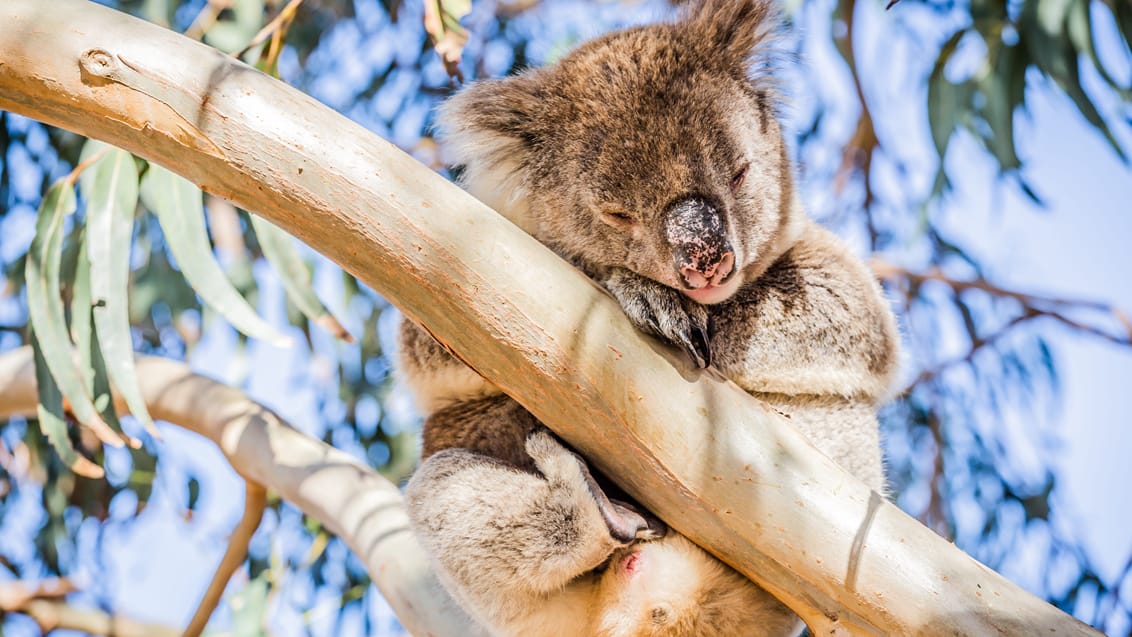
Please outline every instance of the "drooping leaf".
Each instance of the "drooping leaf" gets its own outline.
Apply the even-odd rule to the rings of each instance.
[[[983,117],[989,127],[991,135],[987,145],[998,161],[1002,171],[1011,171],[1020,167],[1021,163],[1016,153],[1014,131],[1014,116],[1016,108],[1024,98],[1024,82],[1025,64],[1021,54],[1021,46],[998,46],[995,50],[995,57],[991,71],[979,78],[978,85],[986,99],[983,111]]]
[[[936,63],[929,77],[928,92],[928,118],[934,144],[941,160],[945,155],[949,141],[959,121],[959,114],[967,102],[967,97],[970,91],[966,84],[956,85],[945,77],[944,70],[949,60],[968,31],[960,30],[953,34],[943,45]]]
[[[200,492],[200,481],[195,477],[190,477],[187,486],[187,501],[186,506],[188,511],[196,511],[199,502]]]
[[[264,627],[270,588],[267,579],[270,574],[267,570],[248,582],[244,588],[232,596],[231,604],[232,612],[232,637],[266,637]]]
[[[1122,161],[1127,162],[1127,158],[1120,144],[1090,98],[1081,85],[1077,52],[1071,42],[1066,24],[1073,0],[1028,0],[1024,3],[1019,20],[1021,37],[1038,68],[1058,85],[1074,103],[1088,122],[1102,134]]]
[[[157,216],[168,245],[182,272],[202,300],[226,318],[236,329],[249,336],[279,345],[288,345],[290,340],[261,318],[233,286],[216,260],[210,246],[204,220],[202,193],[195,185],[159,166],[151,164],[140,189],[143,204]]]
[[[1109,73],[1098,55],[1092,35],[1093,27],[1090,11],[1091,0],[1073,0],[1066,15],[1066,32],[1071,45],[1080,53],[1087,56],[1102,78],[1111,88],[1120,91],[1124,89]]]
[[[303,314],[335,336],[348,342],[353,342],[353,338],[318,298],[310,284],[310,273],[295,248],[292,237],[268,221],[253,214],[249,216],[261,249],[265,257],[279,275],[287,296]]]
[[[37,417],[41,430],[64,464],[77,474],[96,479],[102,478],[104,473],[103,469],[75,451],[69,440],[63,406],[62,395],[47,367],[37,338],[33,330],[31,337],[31,342],[34,356],[38,398]]]
[[[91,277],[90,266],[85,243],[80,243],[72,287],[73,291],[71,305],[71,332],[78,356],[80,376],[84,383],[84,389],[92,397],[92,401],[99,414],[114,430],[122,431],[113,404],[110,381],[98,339],[94,338],[93,309],[90,281]]]
[[[63,396],[68,400],[77,419],[95,433],[103,443],[113,446],[122,446],[122,441],[99,415],[84,384],[74,360],[71,340],[67,331],[63,305],[59,292],[60,282],[60,265],[65,217],[75,211],[76,203],[73,183],[67,177],[56,182],[45,195],[38,213],[35,235],[28,253],[25,273],[27,293],[29,321],[38,336],[43,360]]]
[[[264,0],[234,0],[220,19],[206,29],[203,40],[210,45],[222,51],[229,53],[241,50],[263,25],[264,15]]]
[[[468,39],[468,32],[459,24],[459,20],[469,13],[471,8],[471,0],[425,0],[424,27],[434,45],[435,50],[441,57],[449,76],[462,79],[462,75],[458,67],[464,47]]]
[[[105,357],[108,373],[134,417],[154,436],[158,435],[139,388],[134,360],[133,342],[129,324],[128,299],[130,268],[130,251],[134,214],[138,201],[138,172],[132,154],[92,140],[84,147],[82,158],[105,149],[106,153],[80,176],[80,188],[87,203],[86,251],[89,259],[91,305],[100,348]]]

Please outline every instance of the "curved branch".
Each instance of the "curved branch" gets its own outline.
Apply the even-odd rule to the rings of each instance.
[[[77,608],[63,601],[36,599],[28,602],[16,611],[31,617],[45,634],[57,630],[69,630],[94,635],[104,635],[110,637],[180,637],[180,631],[170,627],[138,621],[130,618],[112,615],[100,610]]]
[[[80,0],[5,0],[0,6],[0,107],[107,141],[184,174],[209,191],[256,212],[315,247],[422,323],[473,368],[514,397],[660,517],[786,602],[819,634],[862,633],[933,635],[1035,634],[1038,626],[1068,635],[1098,634],[989,570],[863,486],[808,443],[792,426],[726,380],[689,368],[680,358],[634,331],[615,302],[535,240],[413,159],[313,99],[201,44],[112,10]],[[227,434],[219,441],[226,450],[257,440],[251,454],[271,452],[262,430]],[[349,532],[356,523],[352,509],[320,512]],[[353,477],[343,475],[314,492],[319,496],[354,487]],[[299,468],[318,464],[314,456],[293,464],[289,453],[275,460]],[[291,495],[311,495],[295,484]]]
[[[55,630],[72,630],[90,634],[120,637],[177,637],[181,633],[170,627],[140,622],[116,615],[111,615],[99,610],[74,608],[62,599],[78,589],[67,579],[50,579],[31,585],[20,582],[7,582],[0,586],[0,613],[18,613],[26,615],[35,621],[45,634]]]
[[[243,514],[239,523],[230,536],[226,550],[191,620],[181,637],[199,637],[203,632],[210,618],[222,599],[224,591],[232,576],[245,560],[252,537],[260,525],[266,506],[266,490],[261,486],[250,481],[245,481],[245,501]]]
[[[410,530],[398,488],[348,455],[293,428],[271,411],[247,397],[239,390],[193,373],[185,363],[154,357],[138,357],[140,389],[153,418],[170,422],[210,439],[245,478],[273,490],[335,533],[354,551],[403,624],[412,634],[452,637],[478,635],[472,621],[450,600],[429,569],[428,561]],[[34,366],[30,347],[25,346],[0,355],[0,419],[15,414],[34,414],[36,399]]]

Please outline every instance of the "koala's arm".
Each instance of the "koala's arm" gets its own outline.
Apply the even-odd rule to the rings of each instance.
[[[879,402],[887,396],[899,359],[898,340],[894,316],[874,277],[838,238],[812,223],[796,245],[757,279],[745,285],[735,297],[717,306],[711,306],[712,348],[716,368],[739,385],[785,414],[818,448],[876,490],[885,490],[875,411]]]
[[[463,449],[445,449],[428,457],[410,480],[405,491],[410,520],[415,532],[437,564],[442,579],[448,580],[468,608],[486,613],[488,621],[497,627],[525,609],[537,608],[534,598],[561,591],[575,578],[596,568],[618,548],[639,539],[651,539],[663,533],[663,528],[619,504],[610,502],[597,487],[583,461],[541,427],[528,436],[525,445],[536,471],[525,471],[493,457]]]
[[[753,393],[831,396],[877,403],[889,389],[898,361],[898,340],[894,316],[874,277],[837,237],[812,222],[800,241],[756,280],[746,284],[733,298],[720,305],[710,306],[712,335],[711,344],[718,369],[741,386]]]
[[[638,329],[683,349],[697,367],[704,368],[712,364],[709,336],[709,314],[707,308],[692,301],[678,291],[647,278],[625,268],[611,268],[589,269],[587,274],[610,293],[618,301],[630,322]]]

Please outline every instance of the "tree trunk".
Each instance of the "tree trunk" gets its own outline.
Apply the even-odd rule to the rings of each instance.
[[[264,216],[340,264],[423,324],[473,368],[514,397],[669,524],[784,600],[819,634],[962,635],[1098,634],[986,568],[865,487],[813,448],[787,423],[734,385],[709,372],[695,371],[668,349],[635,333],[614,301],[532,238],[405,154],[307,96],[201,44],[109,9],[79,0],[3,0],[0,9],[0,107],[109,142],[183,174],[207,190]]]

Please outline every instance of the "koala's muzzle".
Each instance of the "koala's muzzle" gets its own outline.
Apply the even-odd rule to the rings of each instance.
[[[692,197],[676,201],[668,211],[665,225],[666,237],[672,249],[675,268],[683,285],[689,289],[699,289],[722,284],[734,270],[735,256],[727,236],[724,220],[716,206],[699,197]]]

